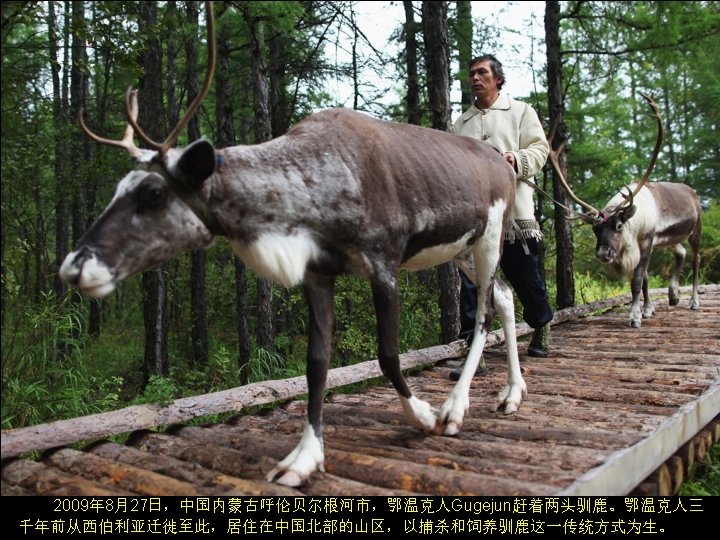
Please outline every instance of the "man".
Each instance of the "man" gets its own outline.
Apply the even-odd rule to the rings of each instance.
[[[528,350],[528,356],[545,357],[549,354],[549,324],[553,314],[548,298],[546,285],[540,273],[537,253],[543,235],[534,215],[533,188],[520,180],[534,181],[534,177],[544,166],[549,152],[549,148],[542,125],[535,110],[527,104],[516,100],[501,90],[505,83],[502,65],[493,55],[485,54],[470,61],[469,80],[475,101],[453,125],[453,133],[479,139],[498,149],[516,172],[518,180],[512,217],[516,225],[511,225],[505,239],[500,267],[522,303],[524,320],[535,329]],[[460,271],[461,285],[461,338],[471,341],[474,333],[477,304],[477,289],[464,273]],[[454,370],[450,376],[457,381],[461,370]],[[484,374],[485,366],[481,365],[477,373]]]

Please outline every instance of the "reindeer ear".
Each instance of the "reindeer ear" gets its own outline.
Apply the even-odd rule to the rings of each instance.
[[[620,213],[620,218],[622,222],[625,222],[631,218],[635,213],[637,209],[638,208],[634,205],[622,210]]]
[[[212,144],[206,140],[198,140],[186,148],[183,152],[178,161],[174,172],[178,179],[184,182],[191,189],[199,189],[207,178],[212,175],[215,169],[216,161],[215,150]]]

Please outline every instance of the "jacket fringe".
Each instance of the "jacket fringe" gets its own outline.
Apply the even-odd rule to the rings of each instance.
[[[510,226],[505,235],[505,240],[512,244],[513,244],[518,237],[525,240],[530,239],[534,239],[538,241],[542,241],[544,237],[539,224],[535,219],[519,219],[512,221]]]

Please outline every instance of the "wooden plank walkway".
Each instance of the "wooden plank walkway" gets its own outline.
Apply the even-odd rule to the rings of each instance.
[[[708,285],[701,287],[701,310],[689,311],[686,287],[679,306],[669,307],[663,293],[656,296],[657,315],[635,330],[626,326],[628,295],[594,305],[558,312],[553,322],[552,355],[544,360],[525,357],[527,325],[519,325],[521,363],[529,393],[517,413],[508,416],[488,411],[507,376],[501,336],[492,335],[486,355],[488,375],[474,378],[469,416],[456,437],[426,436],[405,424],[398,398],[387,382],[352,393],[330,390],[325,405],[325,472],[315,474],[309,483],[298,490],[264,482],[264,475],[297,444],[303,428],[306,402],[296,398],[304,392],[303,378],[260,383],[216,394],[181,399],[166,407],[139,406],[101,415],[2,432],[2,494],[51,495],[575,495],[670,494],[682,480],[682,471],[720,437],[720,286]],[[463,346],[458,343],[403,355],[403,365],[415,394],[439,408],[453,386],[447,374],[462,361]],[[330,371],[328,388],[380,376],[376,361]],[[192,417],[277,401],[279,406],[253,414],[242,413],[223,424],[196,426],[185,423]],[[132,432],[125,445],[107,441],[108,434]],[[95,438],[95,442],[80,447],[71,443]],[[27,452],[45,451],[37,460]]]

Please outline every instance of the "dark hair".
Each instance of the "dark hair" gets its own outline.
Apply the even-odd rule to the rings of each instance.
[[[471,69],[474,64],[481,62],[490,61],[491,69],[494,77],[498,79],[498,89],[502,89],[502,88],[506,81],[501,62],[497,58],[491,54],[484,54],[474,58],[470,61],[468,65],[468,69]]]

